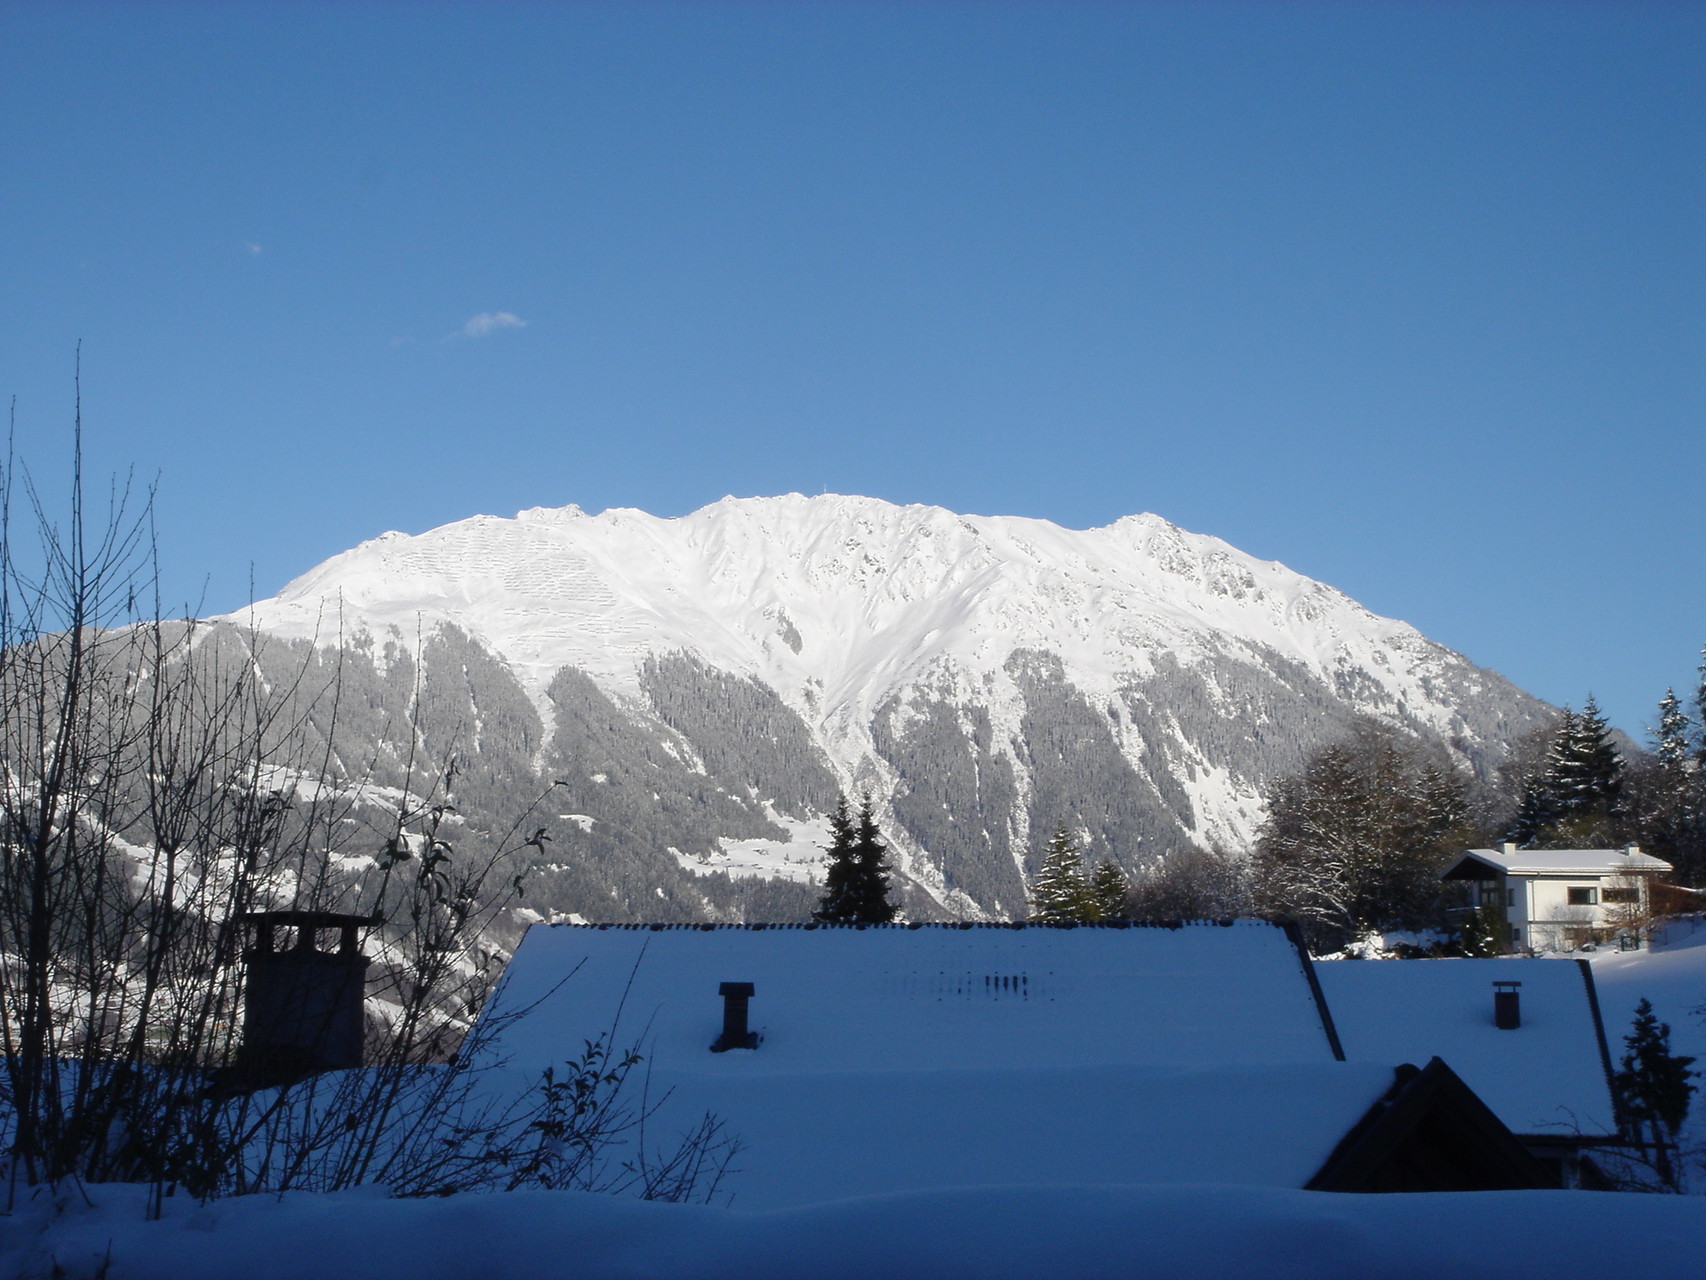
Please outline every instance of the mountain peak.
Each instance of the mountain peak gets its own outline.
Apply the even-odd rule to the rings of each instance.
[[[331,643],[330,629],[411,643],[451,626],[502,661],[547,723],[558,712],[552,691],[565,670],[589,681],[627,715],[658,716],[658,732],[680,732],[684,717],[707,717],[725,733],[787,736],[777,715],[796,725],[850,791],[926,786],[923,775],[960,769],[968,779],[1010,777],[1004,799],[975,802],[991,847],[1008,847],[1024,824],[986,808],[1066,804],[1050,788],[1068,786],[1134,788],[1141,798],[1081,797],[1072,803],[1165,807],[1173,830],[1199,844],[1246,842],[1260,814],[1261,781],[1299,763],[1307,746],[1362,715],[1440,740],[1465,757],[1500,753],[1509,724],[1535,717],[1539,704],[1398,621],[1376,616],[1334,589],[1148,513],[1082,531],[1034,518],[961,515],[943,508],[837,494],[726,497],[681,517],[662,518],[634,509],[531,508],[510,519],[480,515],[412,536],[389,533],[325,561],[243,615],[264,631]],[[930,841],[960,838],[931,824],[958,798],[914,815],[913,872]],[[731,680],[714,709],[680,710],[678,680],[698,698]],[[903,747],[922,733],[938,744],[909,757]],[[735,706],[772,707],[743,725]],[[982,744],[957,766],[960,738]],[[937,898],[952,886],[938,867]]]

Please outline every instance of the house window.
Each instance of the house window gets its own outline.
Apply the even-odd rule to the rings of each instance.
[[[1568,892],[1568,904],[1572,906],[1590,906],[1599,904],[1599,890],[1594,887],[1569,887]]]
[[[1634,887],[1608,887],[1603,890],[1602,901],[1606,903],[1634,904],[1639,902],[1639,890]]]
[[[1514,908],[1516,905],[1516,890],[1513,888],[1506,890],[1506,904],[1507,908]]]

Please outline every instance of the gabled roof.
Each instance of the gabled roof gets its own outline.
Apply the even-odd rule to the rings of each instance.
[[[1225,1068],[1269,1063],[1331,1061],[1336,1055],[1330,1020],[1314,989],[1306,957],[1289,931],[1262,920],[1143,927],[975,925],[813,926],[534,926],[506,971],[501,998],[510,1009],[543,1000],[545,1006],[506,1037],[506,1050],[520,1062],[546,1065],[620,1020],[618,1038],[648,1034],[659,1060],[700,1059],[721,1031],[721,982],[753,982],[750,1026],[764,1038],[753,1069],[764,1072],[1123,1065]]]
[[[1319,962],[1314,966],[1350,1061],[1389,1064],[1441,1057],[1513,1132],[1528,1137],[1567,1140],[1579,1136],[1611,1137],[1618,1132],[1608,1078],[1609,1062],[1591,972],[1585,962],[1554,959],[1432,959],[1396,961],[1347,960]],[[1501,1031],[1493,1021],[1493,982],[1519,981],[1521,1026]]]
[[[1631,847],[1620,849],[1513,849],[1509,852],[1498,849],[1467,849],[1440,875],[1442,879],[1479,879],[1475,872],[1482,868],[1498,873],[1526,875],[1553,874],[1593,876],[1653,873],[1671,870],[1671,864]]]
[[[1545,1189],[1558,1187],[1558,1181],[1441,1059],[1435,1056],[1425,1067],[1399,1066],[1392,1088],[1345,1137],[1308,1184],[1305,1189],[1350,1192],[1416,1192]]]
[[[529,1074],[578,1054],[586,1040],[611,1029],[618,1047],[640,1046],[651,1099],[666,1099],[647,1127],[648,1142],[665,1143],[711,1111],[742,1144],[726,1189],[738,1208],[764,1210],[930,1188],[1000,1184],[1215,1183],[1300,1188],[1390,1086],[1392,1066],[1339,1062],[1295,935],[1264,921],[1148,927],[953,926],[767,927],[534,926],[512,960],[499,1000],[512,1009],[539,1002],[499,1038],[512,1070]],[[722,1028],[721,984],[751,982],[750,1024],[763,1038],[754,1050],[710,1051]]]

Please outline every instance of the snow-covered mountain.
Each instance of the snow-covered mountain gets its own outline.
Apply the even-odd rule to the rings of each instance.
[[[592,516],[573,506],[467,519],[415,536],[390,532],[333,558],[231,619],[289,639],[342,644],[382,675],[398,654],[462,669],[464,730],[509,725],[514,763],[563,781],[574,802],[568,844],[596,864],[603,841],[622,846],[632,874],[611,900],[562,909],[643,918],[655,897],[668,918],[694,914],[694,888],[729,877],[800,883],[817,865],[823,814],[838,792],[873,791],[919,910],[969,914],[1022,912],[1026,853],[1060,823],[1082,830],[1096,851],[1132,866],[1184,844],[1243,848],[1261,814],[1259,786],[1367,714],[1445,743],[1469,764],[1483,767],[1544,715],[1542,704],[1403,623],[1376,616],[1336,590],[1146,513],[1080,532],[1035,519],[971,516],[853,496],[725,499],[679,519],[620,508]],[[742,909],[700,894],[699,912],[715,916]]]

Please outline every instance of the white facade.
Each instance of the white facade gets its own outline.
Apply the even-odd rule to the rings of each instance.
[[[1511,950],[1535,952],[1564,951],[1626,932],[1640,932],[1650,914],[1650,882],[1655,875],[1671,870],[1670,863],[1643,853],[1633,843],[1620,849],[1578,850],[1528,850],[1507,842],[1497,849],[1468,849],[1442,874],[1442,878],[1469,882],[1471,907],[1493,904],[1503,910],[1510,930]]]

